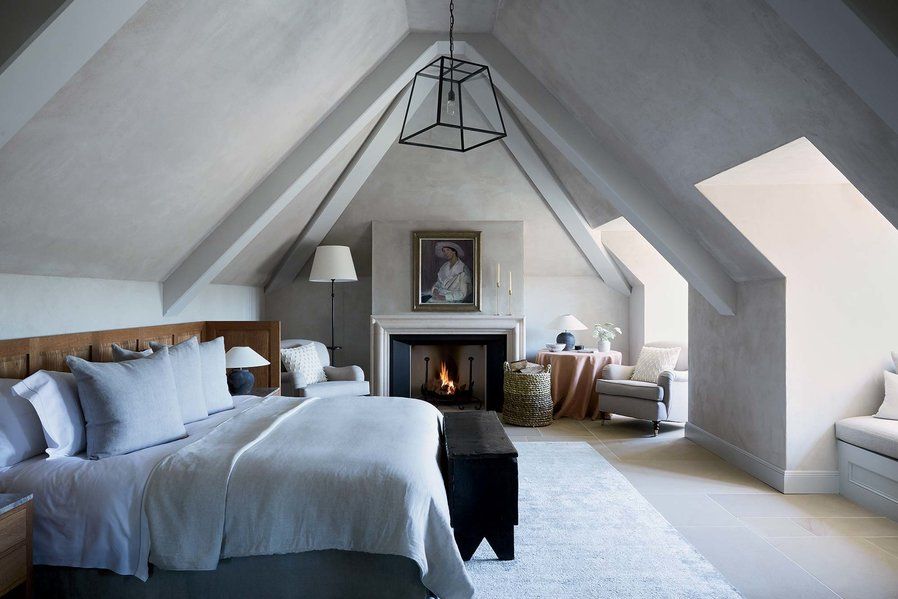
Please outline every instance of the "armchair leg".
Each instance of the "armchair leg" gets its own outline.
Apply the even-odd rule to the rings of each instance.
[[[656,437],[660,431],[660,421],[655,420],[654,422],[653,420],[653,437]]]

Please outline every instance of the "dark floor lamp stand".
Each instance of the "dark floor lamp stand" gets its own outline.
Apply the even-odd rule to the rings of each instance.
[[[331,365],[336,365],[336,352],[343,348],[335,344],[335,282],[350,282],[359,280],[352,260],[350,248],[346,246],[321,245],[316,249],[309,278],[310,282],[330,282],[331,288],[331,335],[330,344],[327,348],[330,356]]]
[[[336,351],[343,348],[335,345],[335,279],[331,279],[331,344],[326,348],[330,351],[331,357],[331,365],[336,367],[335,356]]]

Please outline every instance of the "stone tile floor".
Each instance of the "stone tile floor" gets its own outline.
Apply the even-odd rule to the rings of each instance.
[[[746,598],[814,598],[823,597],[853,599],[898,598],[898,523],[882,518],[837,495],[783,495],[685,438],[683,425],[663,423],[661,435],[652,438],[650,423],[617,416],[608,422],[559,419],[548,427],[536,429],[505,426],[513,442],[555,441],[560,442],[586,442],[616,467],[697,550],[705,556]]]

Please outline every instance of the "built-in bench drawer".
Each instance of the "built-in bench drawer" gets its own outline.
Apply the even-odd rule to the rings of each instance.
[[[16,586],[26,581],[28,569],[27,568],[27,551],[25,543],[19,546],[0,558],[0,595],[4,594]]]
[[[26,510],[19,508],[0,519],[0,556],[13,546],[19,543],[24,543],[26,539]]]

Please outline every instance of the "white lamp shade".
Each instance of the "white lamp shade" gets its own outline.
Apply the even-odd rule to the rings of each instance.
[[[581,322],[581,321],[571,314],[565,314],[557,317],[550,322],[549,328],[553,330],[565,331],[584,330],[588,327]]]
[[[233,347],[226,352],[226,368],[245,368],[265,366],[271,363],[249,347],[241,346]]]
[[[324,245],[316,249],[309,279],[312,282],[343,282],[358,281],[349,246],[332,246]]]

